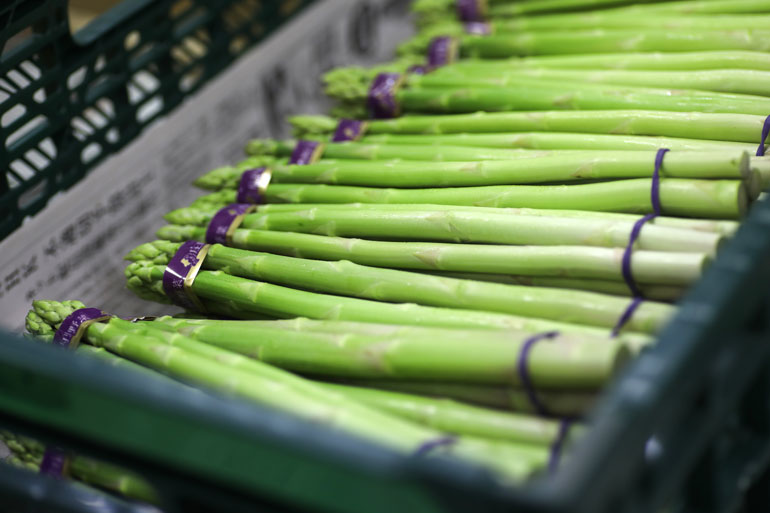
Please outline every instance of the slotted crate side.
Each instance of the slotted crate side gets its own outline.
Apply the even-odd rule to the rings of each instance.
[[[211,78],[227,67],[238,57],[312,0],[262,2],[258,0],[226,0],[215,2],[200,0],[126,0],[72,37],[69,31],[66,0],[15,0],[0,7],[0,41],[3,51],[0,63],[0,98],[1,136],[4,149],[0,157],[4,171],[0,181],[0,240],[18,227],[24,217],[40,211],[52,196],[76,183],[95,165],[127,144],[154,120],[172,110]]]

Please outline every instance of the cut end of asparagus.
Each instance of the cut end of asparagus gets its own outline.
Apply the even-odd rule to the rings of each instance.
[[[300,115],[290,117],[289,121],[292,126],[293,135],[298,138],[306,138],[310,136],[329,135],[335,131],[338,121],[332,117],[321,115]]]
[[[82,302],[75,300],[62,301],[44,300],[37,300],[32,302],[32,308],[26,318],[26,329],[30,334],[48,341],[53,338],[53,334],[67,316],[71,315],[74,311],[86,307]]]
[[[143,244],[130,251],[123,259],[134,262],[146,261],[155,265],[163,265],[167,264],[169,260],[179,249],[181,243],[165,240],[157,240],[152,242]]]

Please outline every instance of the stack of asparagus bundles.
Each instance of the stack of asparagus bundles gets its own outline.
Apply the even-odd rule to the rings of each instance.
[[[370,69],[340,68],[324,76],[327,93],[338,102],[335,116],[293,116],[296,140],[248,140],[244,161],[214,169],[195,180],[204,193],[189,206],[169,212],[156,238],[128,252],[127,288],[144,299],[184,307],[186,315],[129,322],[75,302],[36,301],[27,319],[28,331],[48,341],[90,310],[77,350],[114,362],[130,362],[177,380],[230,393],[414,456],[454,455],[493,471],[503,483],[517,482],[556,468],[566,443],[581,431],[594,400],[624,365],[649,346],[677,309],[676,302],[700,277],[770,181],[770,161],[763,155],[770,111],[770,57],[769,8],[760,1],[500,0],[417,0],[419,35],[401,46],[399,59]]]

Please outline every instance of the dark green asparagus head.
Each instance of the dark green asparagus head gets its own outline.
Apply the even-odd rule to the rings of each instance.
[[[170,223],[179,225],[202,226],[206,226],[219,209],[213,205],[208,206],[194,207],[185,207],[173,210],[164,215],[164,220]]]
[[[127,266],[124,273],[127,280],[127,288],[136,294],[140,298],[169,305],[171,302],[166,295],[163,289],[162,283],[165,266],[162,265],[158,266],[147,260],[141,260],[133,262]]]
[[[37,300],[32,303],[33,308],[28,313],[26,319],[26,329],[29,334],[46,341],[51,341],[55,332],[66,317],[73,313],[74,311],[86,307],[82,302],[74,300],[66,301]]]
[[[181,245],[181,243],[164,240],[157,240],[152,242],[146,243],[136,247],[127,254],[123,259],[133,262],[140,262],[145,261],[154,265],[167,265],[170,259],[178,250]]]
[[[338,121],[332,117],[321,115],[297,115],[289,118],[289,121],[292,126],[293,135],[298,138],[307,138],[310,136],[329,136],[335,131]]]
[[[205,241],[206,231],[206,227],[201,227],[189,225],[179,225],[172,224],[161,227],[155,234],[159,239],[175,242],[183,242],[189,240]]]

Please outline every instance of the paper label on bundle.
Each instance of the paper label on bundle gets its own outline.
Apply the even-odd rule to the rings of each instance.
[[[319,159],[323,150],[323,145],[316,141],[299,140],[296,145],[289,160],[289,164],[304,165],[311,164]]]
[[[489,23],[485,22],[466,22],[464,28],[466,33],[472,35],[487,35],[491,34],[491,27]]]
[[[251,169],[244,172],[241,177],[237,191],[236,200],[237,203],[255,204],[261,204],[263,193],[269,184],[270,178],[270,173],[268,167],[261,167],[259,168]]]
[[[188,310],[199,310],[200,306],[187,291],[186,281],[190,275],[192,270],[198,268],[201,257],[201,253],[206,244],[196,241],[187,241],[181,245],[181,247],[168,263],[163,276],[163,290],[172,302]]]
[[[57,331],[55,333],[53,339],[53,344],[60,347],[69,348],[71,344],[76,343],[82,331],[81,327],[88,322],[108,317],[104,312],[96,308],[82,308],[75,311],[64,319]]]
[[[210,244],[226,244],[237,220],[242,220],[242,216],[254,210],[254,206],[250,204],[238,203],[233,203],[219,210],[212,218],[207,229],[206,236],[206,241]]]
[[[486,6],[484,0],[457,0],[456,8],[459,19],[464,22],[483,21],[486,13]]]
[[[395,98],[395,94],[402,81],[402,76],[397,73],[380,73],[375,78],[369,90],[368,99],[368,107],[373,118],[379,118],[379,119],[396,117],[399,113],[399,108]]]
[[[446,36],[441,36],[433,39],[430,44],[428,50],[428,66],[432,69],[444,66],[452,62],[456,59],[457,47],[456,39]]]
[[[68,457],[65,452],[60,449],[53,447],[48,447],[45,451],[41,464],[39,473],[58,478],[64,477],[65,472],[68,462]]]
[[[360,139],[363,135],[367,124],[364,121],[347,119],[341,119],[338,123],[332,138],[332,142],[336,142],[355,141]]]

